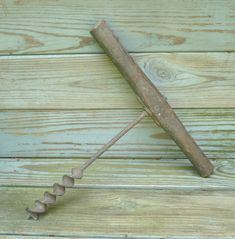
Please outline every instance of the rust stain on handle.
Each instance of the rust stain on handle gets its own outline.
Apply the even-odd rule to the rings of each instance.
[[[108,55],[134,90],[138,98],[141,102],[148,110],[148,112],[156,124],[160,125],[171,137],[181,149],[191,162],[198,172],[203,177],[208,177],[213,171],[213,165],[199,147],[178,118],[174,111],[159,91],[132,58],[121,44],[117,38],[110,29],[105,21],[102,21],[91,30],[92,35]]]

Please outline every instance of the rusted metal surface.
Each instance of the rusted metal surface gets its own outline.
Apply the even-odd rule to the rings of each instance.
[[[38,220],[40,214],[46,213],[48,209],[48,205],[57,203],[56,202],[56,196],[63,196],[65,193],[65,189],[73,187],[75,183],[75,179],[81,179],[83,176],[85,170],[98,158],[114,144],[131,129],[141,121],[144,117],[148,115],[147,111],[143,111],[138,117],[131,122],[121,131],[99,150],[89,159],[80,167],[72,168],[71,176],[65,175],[63,176],[62,180],[62,184],[56,183],[53,186],[53,192],[45,192],[44,195],[44,199],[42,200],[36,200],[35,203],[34,208],[27,208],[26,210],[29,214],[29,219],[31,219]]]
[[[136,93],[137,97],[148,110],[150,116],[151,116],[155,123],[159,124],[171,137],[186,155],[202,177],[208,177],[213,171],[213,166],[211,163],[182,124],[171,107],[166,100],[155,86],[136,63],[124,48],[116,37],[112,32],[105,21],[102,21],[91,30],[92,35],[103,49],[106,52]]]

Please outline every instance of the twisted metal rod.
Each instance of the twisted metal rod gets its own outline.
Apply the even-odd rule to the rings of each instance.
[[[136,119],[131,122],[122,130],[115,136],[106,144],[101,148],[92,156],[80,167],[78,167],[72,168],[71,172],[71,176],[65,175],[63,176],[62,180],[62,184],[56,183],[54,183],[53,188],[53,192],[48,192],[47,190],[44,194],[44,199],[42,200],[36,200],[35,203],[34,208],[26,208],[26,210],[29,214],[29,219],[39,220],[39,215],[45,213],[48,209],[48,205],[57,203],[56,202],[56,196],[63,196],[65,193],[65,188],[70,188],[74,187],[75,179],[81,179],[83,176],[85,170],[98,158],[123,136],[131,129],[141,121],[144,117],[148,115],[147,111],[143,111]]]

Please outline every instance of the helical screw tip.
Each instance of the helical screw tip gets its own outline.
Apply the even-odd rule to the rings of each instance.
[[[67,175],[64,175],[62,181],[64,186],[67,187],[73,187],[75,182],[74,183],[74,178],[71,177]]]
[[[29,214],[28,217],[29,221],[30,219],[37,220],[39,219],[39,214],[33,212],[28,208],[26,208],[26,212]]]
[[[56,203],[56,196],[48,192],[45,192],[44,195],[44,199],[43,203],[49,204],[53,204]]]
[[[58,196],[60,196],[64,195],[65,191],[65,187],[64,186],[57,183],[54,183],[53,188],[53,193]]]
[[[46,212],[47,208],[47,205],[42,202],[38,200],[36,200],[35,203],[35,208],[31,210],[32,212],[37,213],[42,213]]]

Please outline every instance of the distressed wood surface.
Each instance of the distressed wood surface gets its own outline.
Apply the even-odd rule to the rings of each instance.
[[[1,144],[0,153],[0,157],[84,157],[88,157],[97,150],[131,121],[139,114],[140,110],[94,110],[66,111],[62,110],[46,111],[0,111],[0,138]],[[234,121],[235,113],[234,109],[179,109],[175,111],[187,129],[210,158],[234,158],[235,142],[234,137],[235,123]],[[106,152],[104,157],[131,158],[170,158],[180,158],[184,157],[182,152],[163,130],[155,125],[151,118],[147,117]]]
[[[0,235],[0,238],[3,239],[40,239],[38,238],[43,239],[51,239],[51,236],[47,236],[49,237],[41,235],[39,236],[28,235],[16,234],[14,235],[12,232],[11,235]],[[67,237],[61,236],[63,237],[58,236],[58,237],[53,236],[53,239],[59,239],[63,238],[64,239],[69,239],[67,238],[71,239],[71,237]]]
[[[46,239],[51,239],[51,236],[42,236],[44,235],[36,236],[30,235],[24,236],[26,235],[21,235],[15,234],[17,235],[10,235],[12,236],[6,235],[4,235],[4,237],[0,238],[9,239]],[[211,236],[186,236],[185,239],[211,239]],[[53,236],[53,239],[70,239],[74,237],[66,236]],[[111,236],[110,234],[109,238],[114,239],[121,238],[125,238],[125,235],[117,237],[118,236]],[[167,236],[167,239],[174,239],[178,238],[174,236]],[[161,236],[154,236],[154,239],[163,239],[163,237]],[[235,236],[227,236],[226,239],[234,239],[235,237]],[[93,237],[89,237],[84,236],[78,238],[86,238],[93,239]],[[148,237],[142,236],[141,239],[146,239],[150,237]],[[214,236],[213,238],[217,239],[222,237]],[[100,238],[105,239],[105,236],[100,236],[102,237],[97,237]],[[138,238],[136,237],[131,237],[134,238]]]
[[[102,55],[64,55],[62,56],[26,56],[0,57],[0,80],[1,84],[0,93],[0,109],[61,109],[104,108],[141,108],[133,92],[118,71],[106,56]],[[235,53],[174,53],[169,54],[163,53],[157,53],[153,54],[135,54],[134,58],[153,82],[168,100],[171,105],[176,108],[213,108],[235,107],[235,72],[234,68],[235,62]]]
[[[160,236],[164,237],[173,236],[215,236],[219,237],[231,236],[235,236],[234,228],[235,218],[235,209],[234,191],[194,191],[190,190],[186,191],[150,190],[87,189],[78,189],[68,190],[65,196],[58,199],[58,204],[50,208],[50,213],[44,215],[38,222],[26,220],[24,208],[32,204],[35,198],[40,198],[47,188],[11,188],[1,188],[1,201],[0,208],[1,212],[0,217],[1,222],[0,227],[0,231],[6,233],[14,233],[28,235],[39,235],[72,236],[76,237],[80,236],[119,237],[149,237]]]
[[[224,160],[220,159],[212,161],[215,167],[214,173],[208,178],[200,178],[187,159],[164,159],[160,160],[154,159],[116,159],[110,158],[97,160],[86,172],[82,180],[76,180],[76,186],[80,188],[111,188],[134,189],[147,189],[151,190],[166,189],[172,190],[174,189],[181,190],[190,189],[217,190],[235,190],[235,160]],[[71,173],[71,168],[81,165],[86,160],[79,158],[75,159],[65,158],[13,158],[0,158],[0,186],[19,186],[24,187],[28,186],[37,187],[51,187],[56,182],[60,183],[63,175]]]
[[[95,1],[89,0],[85,1],[77,0],[61,0],[57,1],[49,0],[44,1],[34,0],[29,1],[21,0],[2,0],[0,11],[0,54],[20,54],[24,53],[31,54],[97,52],[101,51],[94,42],[88,31],[99,21],[103,19],[107,20],[127,49],[134,52],[173,51],[235,51],[235,2],[232,0],[199,0],[195,1],[191,0],[187,1],[179,0],[147,0],[127,1],[123,0],[119,1],[99,0]]]
[[[38,238],[43,239],[51,239],[51,236],[45,236],[41,235],[39,236],[29,235],[25,236],[27,235],[13,234],[15,235],[7,235],[1,236],[0,234],[0,238],[3,239],[1,238],[8,239],[40,239]],[[67,237],[61,236],[53,236],[53,239],[70,239],[74,237],[66,236]],[[91,239],[91,237],[81,237],[86,239],[87,238]],[[193,236],[192,239],[194,239]],[[161,239],[160,237],[159,239]]]
[[[38,236],[39,235],[34,236],[36,235],[32,235],[26,234],[28,235],[19,234],[15,234],[11,233],[11,235],[7,235],[1,236],[0,234],[0,238],[3,239],[52,239],[52,236],[51,235],[47,236],[42,235]],[[70,239],[73,237],[67,236],[53,236],[53,239]],[[89,238],[91,239],[91,237],[81,237],[84,238]],[[159,237],[157,237],[157,239],[162,239]],[[195,239],[192,237],[190,237],[190,239]],[[110,238],[112,238],[111,236]],[[209,237],[208,239],[210,239]]]
[[[1,0],[0,5],[0,201],[0,239],[94,238],[128,238],[145,239],[156,238],[160,239],[199,238],[235,238],[235,104],[235,47],[235,1],[231,0],[145,0],[116,1],[104,0],[57,0]],[[83,179],[77,182],[75,190],[67,190],[66,195],[58,199],[58,205],[51,207],[49,212],[37,222],[27,220],[24,209],[42,197],[44,191],[49,190],[54,182],[60,182],[64,173],[70,173],[70,168],[79,165],[117,132],[138,115],[141,107],[127,83],[104,54],[92,54],[102,52],[88,32],[101,19],[106,20],[141,67],[176,110],[177,114],[190,132],[215,165],[215,173],[207,179],[200,178],[182,153],[169,137],[148,118],[131,131],[88,169]]]

